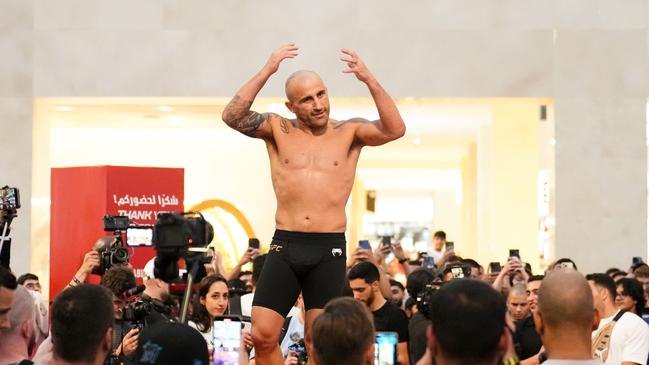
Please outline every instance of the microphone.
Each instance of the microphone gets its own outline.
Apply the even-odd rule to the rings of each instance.
[[[132,288],[125,291],[122,295],[123,298],[129,298],[135,295],[142,293],[145,289],[146,288],[145,285],[139,285],[137,286]]]

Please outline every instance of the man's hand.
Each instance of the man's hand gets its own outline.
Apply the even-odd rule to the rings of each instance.
[[[346,63],[348,68],[342,71],[344,73],[353,73],[358,79],[366,84],[374,79],[373,75],[369,71],[364,63],[358,56],[354,51],[347,49],[341,49],[342,53],[345,54],[340,60]]]
[[[242,266],[250,262],[260,255],[260,253],[259,249],[249,247],[239,261],[239,265]]]
[[[295,52],[299,49],[294,43],[289,43],[282,46],[272,53],[270,57],[266,63],[263,68],[266,71],[270,74],[274,74],[278,69],[280,64],[284,59],[289,58],[294,58],[299,54]]]
[[[127,333],[122,342],[120,347],[121,347],[122,352],[125,356],[129,356],[135,352],[138,346],[139,330],[138,328],[133,328]]]
[[[407,259],[407,257],[403,248],[400,243],[401,242],[396,242],[392,244],[392,250],[396,258],[399,260]]]
[[[100,260],[99,253],[93,250],[85,254],[83,262],[80,268],[80,271],[85,272],[83,273],[89,274],[96,268],[100,266]]]
[[[291,352],[290,352],[286,358],[284,362],[284,365],[298,365],[298,358],[297,358],[295,353]]]

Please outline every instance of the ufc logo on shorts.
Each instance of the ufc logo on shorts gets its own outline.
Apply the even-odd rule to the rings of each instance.
[[[284,246],[276,244],[271,244],[269,250],[270,251],[280,252]]]
[[[340,248],[333,248],[332,250],[332,254],[334,257],[338,257],[342,256],[342,249]]]

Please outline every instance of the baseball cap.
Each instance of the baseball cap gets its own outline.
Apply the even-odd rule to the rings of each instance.
[[[145,327],[139,336],[137,349],[134,357],[136,364],[147,365],[205,365],[209,364],[209,355],[206,341],[198,331],[184,324],[178,323],[161,323]]]

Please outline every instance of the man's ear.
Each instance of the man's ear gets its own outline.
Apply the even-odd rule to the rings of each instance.
[[[535,326],[536,330],[539,335],[543,335],[544,330],[544,326],[543,322],[542,315],[538,310],[538,306],[536,311],[532,313]]]
[[[104,336],[103,340],[101,344],[101,348],[105,353],[110,354],[112,350],[113,346],[113,328],[112,326],[107,329],[107,330]]]
[[[510,343],[513,343],[513,338],[512,340],[510,332],[508,329],[506,324],[503,329],[503,334],[502,334],[498,344],[498,351],[500,355],[501,356],[505,356],[507,353],[510,347]]]
[[[290,100],[285,102],[285,105],[290,112],[294,113],[293,106],[292,102]]]
[[[599,327],[600,320],[601,318],[599,313],[597,309],[594,309],[593,313],[593,317],[592,330],[594,331],[598,329]]]
[[[429,325],[426,331],[427,339],[427,346],[430,351],[432,359],[433,357],[434,359],[437,355],[437,347],[436,338],[434,334],[432,329],[432,325]]]
[[[370,365],[374,364],[375,349],[375,345],[373,342],[366,352],[365,356],[365,360],[364,363],[368,365]]]
[[[21,333],[21,336],[26,339],[31,340],[34,335],[34,324],[32,320],[28,320],[23,322],[20,329]]]

